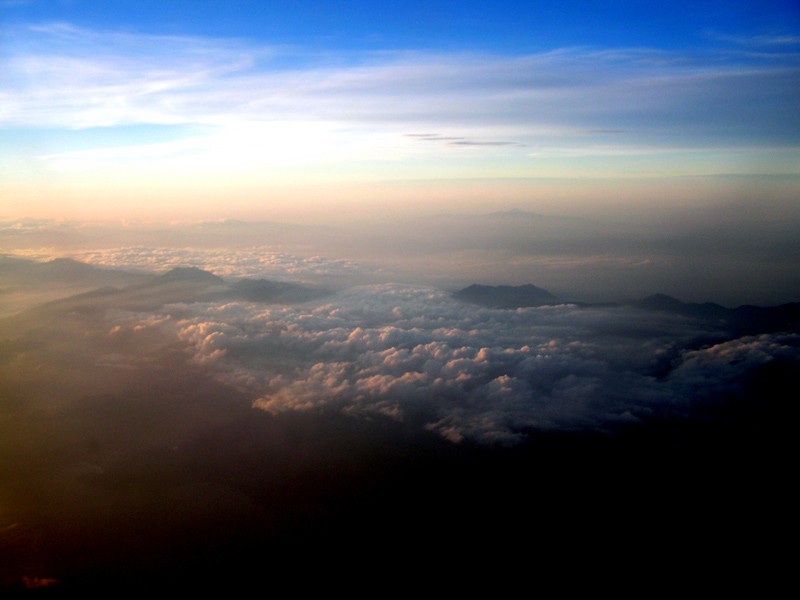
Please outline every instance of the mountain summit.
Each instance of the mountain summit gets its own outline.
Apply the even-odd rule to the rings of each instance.
[[[223,279],[207,271],[194,267],[176,267],[160,276],[161,282],[171,282],[175,281],[212,284],[225,284]]]
[[[560,300],[548,291],[531,284],[516,286],[501,285],[497,286],[489,286],[474,284],[454,293],[454,297],[460,300],[493,308],[514,308],[557,304]]]

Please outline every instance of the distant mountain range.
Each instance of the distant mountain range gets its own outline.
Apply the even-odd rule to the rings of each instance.
[[[716,322],[741,335],[770,332],[779,330],[800,331],[800,303],[789,303],[771,307],[744,305],[731,309],[712,303],[684,303],[666,294],[656,294],[630,304],[647,310],[671,313],[709,322]]]
[[[243,279],[230,283],[208,271],[194,267],[176,267],[163,274],[153,274],[100,268],[70,259],[58,259],[46,262],[0,256],[0,301],[5,301],[5,314],[12,314],[18,310],[29,309],[44,311],[78,310],[86,306],[127,310],[151,310],[168,303],[205,301],[209,302],[238,300],[268,303],[297,303],[319,298],[331,293],[329,289],[290,282],[279,282],[260,279]]]
[[[149,275],[134,272],[115,269],[107,269],[98,267],[67,258],[58,258],[45,262],[41,262],[10,256],[0,256],[0,281],[3,285],[60,284],[68,284],[72,286],[87,286],[126,285],[145,280]]]
[[[70,259],[60,259],[44,262],[0,255],[0,299],[6,303],[6,314],[36,305],[52,307],[80,306],[83,302],[95,304],[100,300],[103,306],[130,310],[146,310],[168,303],[180,302],[237,300],[268,303],[294,303],[315,300],[333,292],[329,289],[296,283],[256,279],[242,279],[230,283],[207,271],[194,267],[178,267],[159,275],[96,267]],[[686,303],[665,294],[655,294],[639,300],[616,304],[636,307],[643,310],[683,316],[742,335],[780,331],[800,331],[800,302],[768,307],[745,305],[730,309],[714,303]],[[454,299],[490,308],[509,309],[562,304],[568,301],[532,284],[518,286],[473,284],[454,293]],[[25,307],[15,296],[30,295]],[[602,306],[593,303],[570,302],[582,307]]]
[[[800,331],[800,303],[789,303],[771,307],[744,305],[730,309],[714,303],[685,303],[669,295],[658,293],[636,301],[613,304],[606,303],[596,304],[581,302],[570,302],[582,307],[623,305],[632,306],[649,311],[679,315],[708,323],[716,323],[725,329],[741,335],[779,331]],[[454,293],[453,296],[459,300],[488,307],[509,309],[562,304],[566,302],[544,289],[531,284],[516,286],[499,285],[495,286],[473,284]]]

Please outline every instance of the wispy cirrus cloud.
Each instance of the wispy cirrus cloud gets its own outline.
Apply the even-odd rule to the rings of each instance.
[[[719,32],[711,32],[706,35],[712,39],[732,43],[740,46],[766,48],[773,50],[779,50],[786,47],[795,47],[800,46],[800,36],[792,34],[752,35],[747,36],[737,35],[732,35]]]
[[[513,142],[505,141],[483,140],[475,140],[457,136],[449,136],[436,134],[424,133],[420,134],[416,133],[406,134],[407,137],[420,141],[433,142],[447,145],[464,146],[495,146],[499,147],[506,146],[515,146],[524,147],[524,144],[517,144]]]
[[[358,138],[354,155],[366,158],[378,147],[409,155],[422,151],[416,142],[441,141],[454,152],[503,150],[514,153],[528,144],[569,151],[588,147],[584,137],[625,130],[626,136],[614,136],[615,145],[658,148],[678,146],[704,148],[711,146],[797,145],[800,135],[795,108],[800,101],[795,83],[800,73],[800,53],[740,62],[731,56],[714,58],[648,49],[603,50],[570,48],[519,56],[462,53],[388,52],[310,58],[297,49],[267,47],[241,40],[151,35],[83,30],[66,24],[6,28],[2,62],[4,75],[0,100],[0,123],[7,127],[89,128],[137,124],[179,124],[242,132],[254,125],[253,139],[279,138],[283,145],[296,134],[308,149],[317,141],[328,140],[327,148]],[[408,137],[413,130],[438,132]]]

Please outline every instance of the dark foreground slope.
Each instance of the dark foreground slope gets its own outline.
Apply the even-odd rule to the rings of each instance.
[[[794,510],[790,498],[796,437],[790,420],[783,418],[800,363],[769,364],[736,401],[694,420],[655,420],[604,432],[531,432],[527,441],[512,448],[450,443],[413,425],[379,418],[368,421],[324,413],[273,416],[250,408],[248,399],[187,363],[179,348],[167,346],[156,350],[154,362],[111,382],[71,383],[57,403],[43,402],[53,385],[23,385],[24,378],[3,378],[0,429],[0,493],[2,500],[0,590],[20,591],[41,585],[52,593],[215,590],[226,593],[291,586],[296,591],[407,591],[433,588],[452,593],[487,586],[496,593],[510,592],[521,578],[535,577],[538,585],[627,587],[633,577],[657,581],[660,590],[699,577],[692,585],[717,589],[722,581],[757,578],[782,564],[773,542],[775,531],[784,531]],[[39,364],[55,376],[61,367],[53,355]]]
[[[396,424],[373,423],[371,427],[338,417],[306,416],[276,419],[263,414],[237,415],[182,440],[178,420],[188,416],[181,411],[160,424],[164,437],[153,444],[119,456],[102,470],[86,467],[69,484],[14,477],[27,495],[24,510],[11,505],[14,522],[3,531],[3,589],[18,590],[37,582],[52,581],[52,590],[109,592],[164,589],[237,591],[284,585],[303,591],[394,589],[412,591],[428,586],[452,592],[487,585],[496,592],[511,591],[513,580],[532,572],[541,586],[570,580],[570,587],[626,587],[633,578],[656,579],[661,590],[698,576],[692,585],[716,587],[733,579],[757,577],[783,567],[772,536],[786,528],[791,514],[787,432],[768,428],[754,436],[742,413],[714,426],[661,422],[613,435],[541,435],[514,449],[456,446],[429,437],[409,434]],[[53,467],[32,448],[40,469]],[[90,423],[104,417],[85,417]]]

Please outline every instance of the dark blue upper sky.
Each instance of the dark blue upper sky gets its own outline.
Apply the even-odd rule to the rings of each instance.
[[[757,1],[707,0],[660,2],[646,2],[631,0],[588,0],[577,2],[492,1],[470,0],[379,2],[372,0],[350,0],[346,2],[328,2],[317,0],[242,0],[227,3],[191,0],[105,0],[101,2],[86,0],[2,0],[0,14],[5,22],[63,21],[82,27],[124,29],[140,32],[256,38],[269,43],[287,43],[322,48],[353,49],[411,48],[526,51],[576,45],[624,47],[645,46],[673,49],[695,48],[719,42],[719,37],[786,36],[800,28],[800,3],[795,0],[767,0]]]

